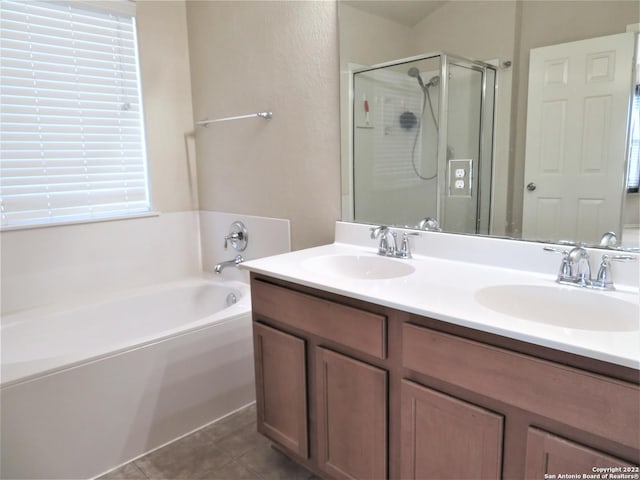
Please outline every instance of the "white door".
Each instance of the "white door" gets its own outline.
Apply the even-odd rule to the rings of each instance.
[[[596,244],[603,233],[612,230],[620,234],[621,217],[626,161],[626,141],[634,56],[634,34],[630,32],[541,48],[531,49],[525,161],[523,212],[523,238],[546,240],[572,239]]]

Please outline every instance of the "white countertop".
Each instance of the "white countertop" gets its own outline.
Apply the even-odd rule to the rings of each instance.
[[[476,300],[475,294],[480,288],[496,285],[535,285],[574,290],[579,287],[557,285],[555,281],[556,269],[545,274],[415,254],[409,260],[393,260],[410,264],[416,268],[410,275],[388,279],[364,279],[346,278],[309,267],[309,259],[329,255],[377,256],[374,241],[370,246],[336,243],[275,256],[248,261],[242,267],[251,271],[322,290],[475,329],[640,370],[640,297],[636,288],[621,288],[613,292],[592,291],[592,294],[613,297],[630,303],[638,312],[637,318],[639,329],[621,332],[567,328],[523,319],[500,313],[484,306]],[[608,318],[601,318],[606,323]]]

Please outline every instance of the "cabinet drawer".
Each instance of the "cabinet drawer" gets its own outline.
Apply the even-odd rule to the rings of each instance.
[[[402,363],[404,367],[524,409],[529,411],[634,448],[640,448],[640,441],[636,426],[640,423],[640,388],[635,385],[557,364],[435,331],[415,325],[404,323],[402,332],[403,346]]]
[[[386,358],[386,345],[387,317],[284,288],[260,281],[253,281],[252,286],[252,308],[255,315],[270,318],[291,326],[339,343],[345,346],[381,359]]]

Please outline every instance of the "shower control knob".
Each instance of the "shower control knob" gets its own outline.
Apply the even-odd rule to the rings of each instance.
[[[531,182],[526,186],[526,187],[528,191],[535,191],[537,187],[535,183]]]
[[[237,251],[243,251],[247,248],[248,238],[247,230],[244,224],[240,221],[236,221],[231,224],[229,232],[224,238],[224,247],[225,251],[228,247],[229,242],[233,248]]]

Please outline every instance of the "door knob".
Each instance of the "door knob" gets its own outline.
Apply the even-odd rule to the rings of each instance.
[[[532,191],[536,190],[537,187],[535,183],[531,182],[530,182],[526,187],[528,191]]]

